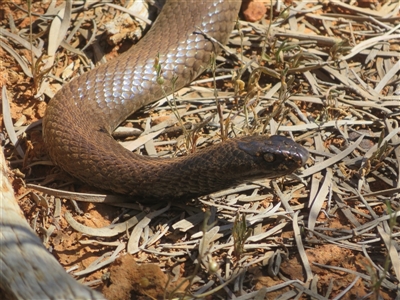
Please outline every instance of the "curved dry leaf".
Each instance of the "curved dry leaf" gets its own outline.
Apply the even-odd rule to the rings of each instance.
[[[125,243],[120,243],[117,248],[111,255],[111,256],[103,261],[102,262],[102,258],[108,256],[108,252],[91,264],[84,270],[76,272],[73,273],[74,276],[82,276],[93,272],[110,264],[114,262],[117,257],[117,256],[125,247]]]
[[[341,57],[341,60],[347,60],[351,58],[356,55],[363,50],[371,47],[380,42],[393,39],[396,40],[396,39],[400,39],[400,34],[395,34],[391,35],[385,35],[379,36],[365,40],[366,41],[361,42],[351,49],[350,53],[343,57]]]
[[[0,46],[10,54],[18,63],[25,74],[27,76],[31,78],[33,77],[31,70],[25,61],[16,51],[11,48],[6,44],[4,42],[0,41]]]
[[[122,232],[124,232],[137,224],[141,220],[144,218],[145,214],[144,212],[140,213],[137,215],[122,223],[114,224],[106,227],[100,228],[93,228],[82,224],[78,222],[73,218],[71,213],[65,212],[64,216],[66,220],[70,225],[73,228],[77,231],[89,236],[108,237],[116,236]]]
[[[364,137],[364,135],[362,135],[349,147],[342,152],[337,155],[326,160],[314,166],[303,171],[302,172],[298,177],[303,178],[309,176],[326,168],[343,159],[352,152],[356,149],[361,142]]]
[[[23,158],[24,158],[25,154],[22,149],[20,145],[18,145],[18,138],[14,129],[14,127],[11,116],[10,108],[5,85],[3,85],[2,90],[2,104],[3,120],[5,127],[6,130],[11,141],[14,146],[16,145],[16,149],[19,155]]]
[[[400,60],[393,65],[393,66],[385,75],[380,81],[376,87],[375,86],[375,91],[378,93],[380,93],[385,86],[386,86],[389,81],[394,79],[395,75],[400,71]],[[399,99],[400,101],[400,96]]]
[[[139,242],[143,229],[149,224],[152,219],[162,214],[168,210],[169,210],[171,204],[169,202],[166,207],[148,214],[137,224],[131,233],[131,235],[128,242],[127,249],[128,253],[133,254],[138,252],[139,250]]]
[[[57,16],[53,20],[50,26],[47,54],[50,57],[45,67],[46,68],[53,65],[55,58],[55,54],[62,42],[65,37],[70,25],[71,18],[72,0],[67,0],[65,3],[65,7],[60,9]]]
[[[307,228],[311,230],[314,230],[317,218],[322,207],[326,197],[331,190],[331,186],[333,183],[332,179],[333,175],[332,169],[330,168],[326,168],[326,171],[324,181],[317,194],[314,199],[310,199],[311,204],[308,221]]]
[[[11,38],[17,42],[22,46],[28,50],[33,52],[36,58],[38,58],[42,55],[42,51],[34,46],[28,41],[27,41],[20,36],[7,31],[8,30],[1,29],[1,35]]]

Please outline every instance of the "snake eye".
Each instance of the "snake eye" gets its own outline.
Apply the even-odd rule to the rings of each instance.
[[[268,162],[273,162],[275,159],[273,154],[271,153],[267,153],[263,155],[265,161]]]

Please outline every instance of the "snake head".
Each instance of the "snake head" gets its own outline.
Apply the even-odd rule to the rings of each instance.
[[[243,138],[238,141],[238,148],[251,157],[253,162],[253,169],[252,167],[253,178],[274,178],[290,174],[299,168],[305,165],[306,161],[308,160],[309,154],[307,150],[292,140],[283,136],[275,135],[268,138],[264,136],[251,136]]]

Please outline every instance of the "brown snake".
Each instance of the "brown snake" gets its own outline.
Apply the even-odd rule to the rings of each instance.
[[[174,90],[179,89],[189,83],[208,67],[213,53],[219,53],[219,46],[209,39],[214,39],[224,44],[233,28],[241,3],[236,0],[214,0],[212,1],[168,1],[151,29],[137,45],[115,59],[84,74],[63,87],[49,103],[43,123],[44,138],[52,160],[68,173],[93,186],[123,194],[137,195],[137,199],[146,198],[164,199],[196,197],[230,187],[239,183],[257,179],[278,177],[291,173],[305,163],[308,153],[305,149],[287,138],[276,136],[269,138],[257,136],[232,139],[188,156],[168,159],[152,158],[132,153],[122,147],[111,136],[112,131],[132,113],[145,105],[155,101],[165,95],[157,81],[155,63],[157,56],[162,69],[161,75],[164,79],[166,92],[171,94],[172,88],[167,86],[175,76]],[[180,17],[175,17],[178,10]]]
[[[243,182],[265,177],[272,178],[291,173],[304,164],[308,156],[307,150],[290,140],[280,136],[265,137],[257,136],[232,139],[207,148],[189,156],[170,159],[160,159],[137,155],[126,150],[111,138],[114,128],[135,110],[162,97],[162,92],[157,80],[154,64],[157,56],[162,67],[162,76],[167,84],[175,75],[177,79],[174,89],[178,89],[189,83],[205,69],[209,63],[213,52],[218,54],[219,48],[210,38],[225,44],[233,27],[241,2],[236,0],[190,1],[171,1],[167,2],[156,22],[146,36],[133,48],[109,63],[100,66],[65,85],[49,103],[43,125],[45,143],[54,162],[70,174],[91,185],[119,193],[135,195],[145,198],[170,199],[203,195]],[[3,181],[2,190],[4,198],[0,203],[1,218],[0,245],[0,290],[11,299],[87,299],[102,298],[99,294],[75,282],[47,251],[26,222],[12,196],[12,188],[6,180],[7,172],[3,161],[1,171]]]

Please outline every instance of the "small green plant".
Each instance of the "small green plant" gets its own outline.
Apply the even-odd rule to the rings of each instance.
[[[384,164],[384,160],[389,154],[393,149],[393,148],[389,146],[387,141],[383,142],[385,135],[385,130],[382,130],[381,133],[377,146],[377,150],[366,160],[358,171],[359,175],[363,177],[367,175],[372,171],[375,170],[380,167]]]
[[[32,92],[34,96],[38,93],[39,89],[44,77],[51,71],[53,67],[50,67],[46,69],[42,70],[41,70],[45,64],[44,62],[43,64],[43,59],[47,57],[46,56],[43,52],[41,55],[37,60],[35,57],[34,52],[32,48],[33,46],[33,30],[32,26],[33,22],[32,17],[32,2],[33,1],[29,0],[27,1],[28,9],[28,17],[30,21],[29,24],[29,40],[31,48],[30,50],[31,60],[30,66],[33,80],[33,90]]]
[[[244,252],[244,245],[247,239],[251,236],[252,232],[252,230],[247,227],[246,221],[246,217],[244,213],[240,215],[238,211],[233,227],[233,233],[232,233],[234,241],[234,252],[233,252],[237,259],[239,260],[241,256]]]
[[[352,48],[348,40],[340,40],[332,46],[329,52],[330,56],[331,56],[332,60],[336,61],[337,60],[343,55],[344,55],[350,52]]]
[[[367,271],[371,277],[372,299],[376,300],[383,299],[380,295],[381,286],[389,271],[391,263],[390,256],[388,252],[385,256],[383,267],[383,271],[379,273],[379,270],[374,270],[372,264],[366,266]],[[386,204],[387,212],[390,217],[389,220],[389,228],[390,232],[389,234],[390,238],[389,241],[389,245],[387,245],[387,253],[392,246],[393,238],[392,234],[394,227],[396,224],[396,216],[394,212],[391,207],[390,203],[387,200]]]
[[[164,96],[167,100],[168,104],[173,112],[179,123],[182,129],[183,133],[185,137],[185,145],[187,150],[192,153],[195,152],[196,146],[196,140],[197,140],[195,132],[189,132],[186,128],[177,108],[176,98],[174,95],[176,88],[176,83],[179,77],[175,76],[171,79],[171,86],[167,88],[165,84],[165,80],[162,76],[162,66],[160,62],[159,55],[156,56],[154,66],[157,76],[156,80],[160,87]],[[172,96],[172,101],[167,97],[170,93]]]
[[[212,53],[210,61],[210,69],[212,73],[213,82],[214,90],[214,95],[217,108],[217,112],[219,117],[220,130],[221,138],[223,141],[227,139],[227,131],[223,129],[226,127],[229,127],[224,124],[223,110],[222,106],[218,98],[218,93],[216,81],[216,57],[214,53]],[[226,120],[229,121],[229,118]]]

